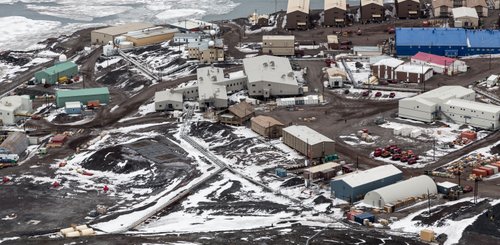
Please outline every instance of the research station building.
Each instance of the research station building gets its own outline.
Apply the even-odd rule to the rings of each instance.
[[[129,32],[124,35],[128,41],[132,42],[136,46],[144,46],[151,45],[168,41],[173,39],[174,35],[178,33],[178,29],[172,29],[161,27],[152,27],[154,28],[149,28],[141,30]]]
[[[425,53],[423,52],[418,52],[417,54],[411,57],[411,64],[428,66],[432,68],[435,73],[453,75],[458,74],[456,73],[466,72],[468,67],[465,62],[457,59]]]
[[[418,18],[420,15],[420,1],[418,0],[396,0],[395,2],[396,10],[396,14],[398,18],[408,19],[413,18]]]
[[[324,20],[323,25],[326,26],[345,26],[347,9],[347,5],[346,0],[324,0]]]
[[[360,20],[362,23],[371,22],[379,22],[384,20],[385,16],[385,9],[383,5],[384,1],[382,0],[360,0],[360,8],[361,16]]]
[[[274,55],[277,56],[293,56],[295,53],[295,35],[263,35],[262,40],[262,54]]]
[[[244,70],[248,80],[248,94],[253,97],[263,97],[265,98],[274,97],[296,95],[300,94],[299,89],[299,85],[291,66],[290,61],[286,58],[266,55],[258,56],[257,57],[247,58],[243,60]]]
[[[56,90],[56,101],[57,107],[64,107],[66,102],[79,102],[86,105],[89,101],[99,101],[99,104],[108,104],[110,95],[109,91],[107,87],[103,87],[99,88],[78,89],[74,90]]]
[[[274,118],[273,117],[260,115],[260,116],[255,117],[251,118],[251,129],[255,132],[264,137],[271,138],[278,138],[282,136],[282,132],[284,125],[284,124]]]
[[[430,79],[433,75],[433,71],[431,67],[421,65],[407,64],[402,64],[397,67],[394,71],[394,79],[400,82],[413,83],[419,83],[424,82]]]
[[[48,84],[53,85],[58,83],[59,79],[65,77],[65,80],[70,79],[74,76],[78,74],[78,66],[74,63],[70,61],[67,61],[56,64],[53,66],[37,72],[35,74],[35,84]]]
[[[310,20],[309,21],[310,9],[310,0],[288,0],[288,4],[286,16],[286,23],[285,28],[294,30],[297,29],[305,30],[309,28]]]
[[[478,14],[474,8],[464,7],[460,7],[458,8],[454,8],[453,7],[452,12],[454,23],[454,27],[461,28],[475,28],[479,26],[479,18]]]
[[[340,176],[334,179],[330,183],[331,187],[332,197],[338,198],[352,203],[363,199],[366,193],[379,188],[396,183],[402,179],[402,172],[396,167],[391,164],[388,164],[363,171],[359,171]]]
[[[335,153],[335,141],[306,126],[298,125],[294,125],[284,128],[282,132],[282,139],[285,144],[296,150],[309,158],[314,159],[321,158],[331,154]]]
[[[182,93],[174,93],[174,92],[170,90],[166,90],[164,91],[159,91],[155,93],[155,110],[158,111],[165,111],[182,110],[183,108],[183,97]]]
[[[110,42],[110,41],[114,43],[114,39],[119,36],[120,36],[129,32],[141,30],[154,27],[154,25],[149,23],[144,23],[137,22],[133,23],[129,23],[121,25],[110,27],[94,30],[91,33],[91,44],[106,44]]]
[[[475,101],[475,91],[459,86],[444,86],[410,98],[406,98],[399,101],[398,111],[399,117],[411,119],[426,122],[432,122],[439,119],[459,124],[467,124],[475,127],[492,130],[500,129],[500,106],[478,102]]]
[[[0,99],[0,124],[7,125],[13,125],[17,123],[20,119],[26,118],[23,116],[29,116],[32,111],[33,111],[32,106],[32,102],[27,94],[20,96],[7,96]]]
[[[395,75],[394,77],[395,70],[396,68],[404,63],[404,61],[394,58],[390,57],[390,58],[383,59],[375,63],[371,66],[371,70],[372,74],[382,80],[394,80]]]
[[[373,190],[369,192],[364,196],[363,203],[370,205],[375,207],[382,208],[387,204],[395,204],[400,201],[409,198],[414,197],[418,197],[427,196],[427,194],[433,195],[437,194],[437,187],[433,179],[426,175],[421,175],[380,188]]]

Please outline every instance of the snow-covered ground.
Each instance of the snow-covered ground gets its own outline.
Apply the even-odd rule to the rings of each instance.
[[[42,15],[51,16],[56,20],[35,20],[20,16],[12,16],[0,18],[2,25],[0,32],[0,50],[22,50],[41,47],[33,45],[49,37],[54,37],[88,27],[128,22],[147,21],[162,24],[175,22],[182,19],[201,18],[207,15],[217,15],[231,12],[238,4],[231,0],[184,0],[180,1],[174,0],[145,0],[141,1],[129,0],[114,1],[110,0],[93,0],[85,1],[84,7],[79,0],[53,0],[35,1],[1,0],[0,4],[12,4],[17,3],[28,9]]]

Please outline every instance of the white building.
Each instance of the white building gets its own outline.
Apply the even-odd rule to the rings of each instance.
[[[372,75],[373,75],[380,79],[391,80],[395,79],[394,78],[395,69],[404,63],[404,61],[395,58],[389,57],[391,58],[383,59],[375,63],[371,66]]]
[[[5,97],[0,99],[0,119],[3,125],[13,125],[17,123],[20,119],[26,118],[26,116],[30,116],[30,114],[33,110],[32,107],[32,103],[28,95],[22,96],[11,96]]]
[[[459,8],[454,8],[452,9],[452,13],[454,21],[454,27],[459,28],[464,27],[471,28],[478,27],[479,23],[479,18],[478,14],[474,8],[468,7],[457,7]]]
[[[182,93],[175,93],[171,91],[173,90],[167,90],[165,91],[160,91],[155,93],[155,110],[157,111],[178,110],[182,110],[183,108],[183,97]]]
[[[459,60],[451,58],[422,52],[418,52],[418,53],[411,57],[411,64],[428,66],[432,68],[436,73],[452,75],[463,72],[466,72],[468,67],[464,61]]]
[[[399,105],[398,112],[400,117],[412,119],[427,122],[431,122],[438,119],[443,119],[454,123],[463,124],[467,124],[476,127],[486,129],[491,129],[495,130],[500,128],[500,106],[475,102],[475,91],[459,86],[444,86],[433,90],[410,98],[406,98],[399,101]]]
[[[198,33],[176,33],[174,34],[173,43],[178,44],[186,44],[194,42],[200,42],[202,38],[200,34]]]
[[[328,77],[328,83],[327,87],[333,88],[342,87],[343,87],[345,81],[347,81],[347,74],[342,70],[336,67],[334,67],[326,69],[326,73]]]
[[[433,179],[426,175],[420,175],[422,176],[415,177],[390,185],[368,192],[363,199],[363,203],[376,207],[383,208],[387,204],[394,204],[399,201],[412,197],[421,197],[428,194],[433,195],[437,194],[437,187]]]
[[[433,69],[430,67],[421,65],[403,64],[397,67],[394,71],[394,78],[395,80],[400,82],[417,83],[424,82],[430,79],[433,75]]]
[[[243,59],[244,71],[248,78],[248,92],[250,96],[255,96],[267,98],[274,96],[279,96],[296,95],[300,94],[299,89],[299,85],[290,64],[289,60],[286,58],[264,55],[250,58]]]
[[[486,83],[488,87],[491,87],[496,86],[498,84],[500,76],[498,75],[491,75],[487,78]]]

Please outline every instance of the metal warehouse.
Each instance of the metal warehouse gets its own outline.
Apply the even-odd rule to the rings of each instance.
[[[23,133],[19,132],[14,132],[8,136],[2,143],[0,146],[0,152],[19,155],[25,152],[29,145],[29,141],[27,136]]]
[[[86,104],[90,101],[98,101],[102,104],[108,104],[110,95],[109,91],[107,87],[102,87],[100,88],[79,89],[75,90],[58,90],[56,93],[56,103],[58,107],[64,107],[66,102],[73,102],[77,101]]]
[[[280,56],[293,56],[295,53],[295,36],[291,35],[263,35],[262,40],[262,53],[265,54]]]
[[[134,46],[143,46],[150,45],[167,41],[173,39],[174,34],[178,32],[178,29],[171,29],[160,27],[156,27],[154,28],[150,28],[142,30],[130,32],[124,35],[127,39],[129,41],[134,43]]]
[[[500,53],[500,31],[496,30],[470,30],[458,28],[396,28],[396,52],[398,56],[412,56],[419,52],[424,52],[432,54],[451,57],[476,55],[479,54],[495,54]]]
[[[282,139],[285,144],[289,146],[310,158],[316,159],[328,155],[335,153],[335,142],[331,139],[306,126],[297,125],[293,125],[283,129],[282,135]]]
[[[115,38],[126,33],[154,27],[154,25],[149,23],[143,23],[138,22],[134,23],[129,23],[122,25],[104,28],[91,31],[91,42],[94,44],[106,44],[111,41],[113,43]]]
[[[37,72],[35,74],[35,84],[56,84],[60,78],[65,77],[69,79],[78,74],[78,66],[74,63],[70,61],[66,62],[59,63],[53,66]]]
[[[362,199],[366,193],[379,188],[396,183],[402,179],[402,172],[393,165],[389,164],[363,171],[348,174],[335,179],[330,182],[332,194],[334,197],[351,202],[355,202]]]
[[[428,194],[433,195],[437,194],[437,187],[435,183],[432,178],[426,175],[420,175],[422,176],[415,177],[390,185],[371,191],[366,194],[364,198],[363,203],[373,206],[381,208],[388,204],[393,204],[401,200],[412,197],[421,197]]]

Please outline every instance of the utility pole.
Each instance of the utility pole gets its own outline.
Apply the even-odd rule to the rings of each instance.
[[[431,212],[431,203],[429,189],[427,189],[427,192],[428,196],[427,195],[428,201],[428,214],[430,218]]]

